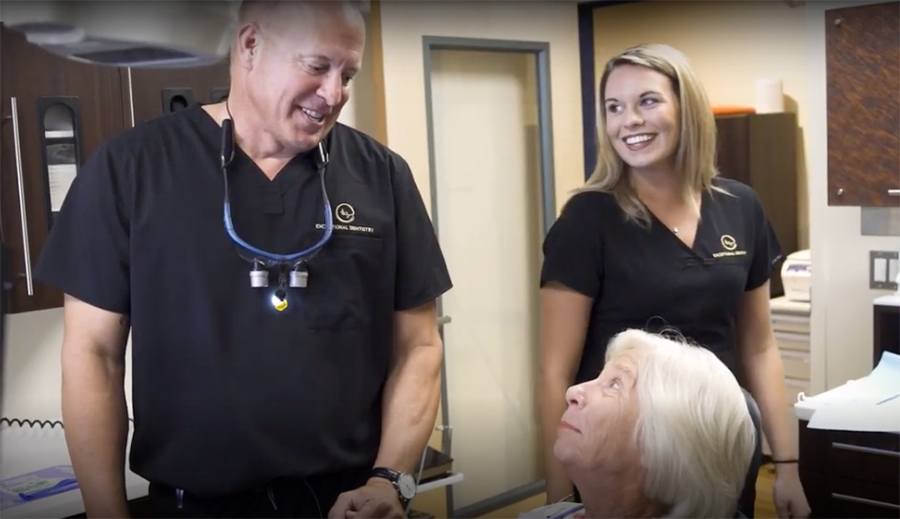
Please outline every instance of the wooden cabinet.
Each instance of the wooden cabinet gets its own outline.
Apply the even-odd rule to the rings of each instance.
[[[877,298],[874,302],[873,309],[873,368],[878,364],[882,357],[884,352],[889,352],[900,355],[900,295],[891,294]]]
[[[26,41],[23,35],[0,25],[0,71],[0,98],[2,117],[2,140],[0,156],[0,189],[2,193],[0,220],[0,237],[9,251],[3,294],[6,310],[11,313],[61,306],[62,298],[60,291],[33,283],[33,270],[52,223],[52,209],[62,201],[51,195],[51,188],[60,196],[65,186],[56,185],[72,179],[70,173],[76,173],[79,165],[102,141],[126,127],[118,68],[76,62],[50,53]],[[68,128],[58,124],[68,118]]]
[[[138,124],[154,118],[162,114],[176,111],[196,103],[205,104],[219,101],[227,95],[229,82],[228,60],[211,66],[192,68],[169,68],[165,69],[149,68],[130,68],[124,72],[130,75],[127,82],[130,86],[130,96],[133,101],[134,123]]]
[[[717,131],[717,166],[722,175],[742,182],[752,187],[759,197],[767,216],[773,227],[785,255],[798,249],[797,197],[798,189],[797,166],[797,128],[796,115],[792,113],[774,113],[727,116],[716,117]],[[784,293],[777,269],[771,280],[771,295],[775,297]]]
[[[807,420],[799,420],[799,442],[800,476],[814,517],[900,517],[900,434],[893,432],[862,432],[810,429]],[[889,295],[874,300],[875,340],[873,346],[874,365],[878,364],[884,351],[897,352],[900,339],[900,297]]]
[[[44,242],[70,182],[80,166],[100,144],[132,125],[191,104],[216,101],[228,92],[228,60],[210,67],[169,69],[132,69],[79,62],[55,55],[27,42],[23,35],[0,24],[0,97],[2,120],[0,151],[0,241],[5,249],[2,298],[4,312],[15,313],[57,307],[62,304],[62,293],[33,281],[33,274]]]
[[[900,517],[900,433],[857,432],[810,429],[807,421],[801,420],[799,425],[800,435],[800,476],[814,517]]]
[[[828,148],[828,205],[900,207],[900,77],[900,2],[887,3],[826,10],[825,18],[827,82]]]

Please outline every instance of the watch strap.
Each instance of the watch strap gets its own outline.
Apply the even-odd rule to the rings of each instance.
[[[405,507],[414,495],[405,496],[400,486],[400,478],[405,474],[401,472],[387,467],[374,467],[370,473],[370,477],[376,477],[388,480],[394,486],[401,504]]]

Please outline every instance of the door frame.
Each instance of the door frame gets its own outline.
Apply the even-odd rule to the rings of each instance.
[[[451,37],[423,36],[423,59],[431,207],[431,216],[436,235],[438,231],[438,211],[437,172],[435,154],[432,84],[432,51],[449,50],[522,53],[532,55],[535,60],[537,91],[538,136],[540,160],[539,169],[540,181],[542,234],[546,235],[556,218],[555,186],[552,125],[549,42]],[[446,487],[447,517],[476,517],[542,492],[545,486],[544,480],[538,480],[515,488],[459,509],[454,508],[452,485]],[[452,443],[452,427],[449,422],[449,411],[446,363],[441,365],[442,450],[450,456]],[[448,323],[451,316],[443,316],[440,298],[437,302],[437,312]],[[443,326],[439,332],[443,342]]]

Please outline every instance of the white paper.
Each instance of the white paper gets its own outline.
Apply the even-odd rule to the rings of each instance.
[[[17,476],[48,467],[71,464],[62,427],[52,427],[8,425],[5,423],[0,426],[0,480]],[[81,513],[84,509],[80,492],[76,491],[70,491],[22,504],[3,511],[1,517],[5,519],[63,517]],[[130,500],[147,495],[149,483],[126,467],[125,474],[126,495]],[[130,450],[132,431],[130,429],[126,449],[126,461]]]
[[[67,194],[77,174],[77,166],[74,164],[60,164],[48,166],[49,185],[50,191],[51,211],[56,212],[60,210]]]
[[[807,427],[817,429],[881,432],[900,432],[900,356],[885,351],[879,363],[868,376],[848,382],[844,385],[798,403],[798,407],[808,408],[814,410]]]

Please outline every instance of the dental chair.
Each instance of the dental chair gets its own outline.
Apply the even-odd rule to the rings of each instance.
[[[754,509],[756,494],[756,482],[759,470],[762,460],[762,439],[761,414],[758,405],[748,391],[743,390],[745,398],[756,433],[756,438],[753,456],[747,474],[745,478],[744,487],[738,502],[736,517],[750,519],[754,517]]]

